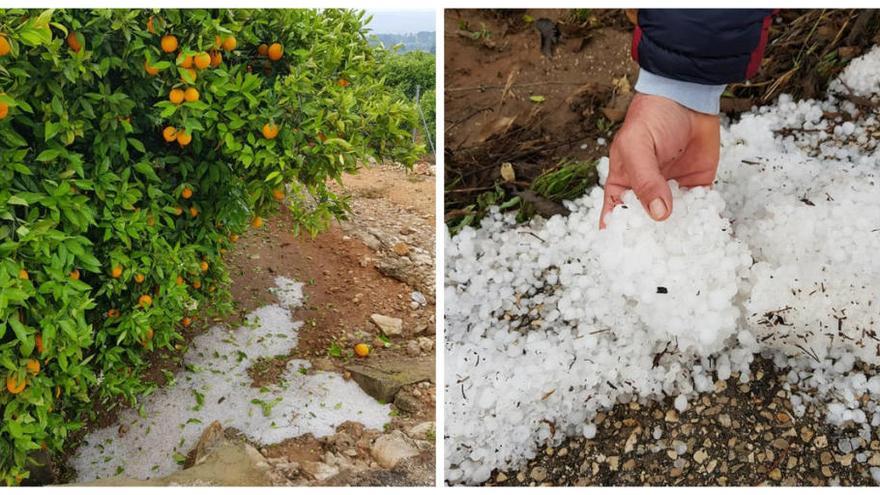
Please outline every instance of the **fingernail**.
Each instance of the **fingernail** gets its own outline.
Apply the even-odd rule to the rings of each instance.
[[[664,218],[667,214],[667,210],[666,206],[664,202],[661,198],[654,198],[649,205],[650,213],[654,220],[660,220]]]

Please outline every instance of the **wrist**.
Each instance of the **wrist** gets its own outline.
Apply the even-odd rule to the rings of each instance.
[[[720,97],[727,85],[708,85],[676,80],[648,72],[644,69],[640,69],[635,89],[639,93],[667,98],[691,110],[705,114],[717,115],[720,110]]]

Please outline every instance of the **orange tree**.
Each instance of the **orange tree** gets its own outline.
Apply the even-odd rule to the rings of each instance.
[[[412,144],[411,129],[418,124],[413,106],[383,86],[379,54],[366,42],[363,13],[337,10],[0,10],[0,364],[5,382],[0,397],[0,478],[13,485],[28,477],[29,458],[40,448],[59,453],[70,431],[81,426],[98,401],[135,403],[152,386],[140,377],[152,351],[180,344],[198,303],[225,294],[227,277],[221,255],[245,228],[256,227],[284,202],[300,226],[312,233],[347,211],[346,202],[329,191],[326,183],[357,167],[359,160],[371,156],[412,163],[424,150]]]

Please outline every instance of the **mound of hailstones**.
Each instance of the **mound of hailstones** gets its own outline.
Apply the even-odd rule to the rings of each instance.
[[[757,353],[771,359],[788,378],[795,415],[804,415],[808,402],[817,404],[832,425],[855,426],[856,436],[842,439],[837,447],[864,463],[867,454],[860,452],[880,425],[880,377],[866,372],[880,363],[880,126],[871,109],[880,102],[880,49],[876,48],[843,71],[826,101],[793,101],[783,95],[775,105],[758,109],[723,127],[721,160],[716,188],[681,190],[671,181],[675,206],[671,218],[659,224],[650,220],[631,192],[607,220],[607,230],[597,230],[603,192],[599,188],[567,205],[572,214],[518,225],[512,215],[493,213],[477,229],[467,228],[446,242],[446,481],[471,484],[486,481],[494,468],[516,468],[544,445],[574,435],[595,436],[594,416],[620,402],[672,399],[681,412],[697,393],[713,391],[715,381],[737,373],[742,382],[750,380],[749,366]],[[880,468],[870,470],[880,483]],[[599,167],[607,174],[607,159]]]

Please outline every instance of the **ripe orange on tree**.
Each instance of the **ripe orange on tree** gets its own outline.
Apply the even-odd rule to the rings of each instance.
[[[276,138],[279,132],[279,127],[275,124],[270,122],[265,124],[262,128],[262,134],[265,139],[271,140]]]
[[[74,269],[70,274],[70,279],[76,281],[80,280],[80,273],[78,269]]]
[[[229,36],[222,40],[222,47],[225,51],[229,52],[234,50],[237,45],[237,39],[233,36]]]
[[[194,56],[194,63],[196,67],[201,70],[206,69],[211,63],[211,56],[205,52],[201,52]]]
[[[283,46],[279,43],[273,43],[268,49],[268,58],[273,61],[277,61],[281,59],[283,55]]]
[[[8,114],[9,109],[8,105],[4,102],[0,102],[0,120],[5,119]]]
[[[263,43],[258,46],[258,47],[257,51],[260,56],[267,56],[268,50],[269,48],[267,44]]]
[[[183,102],[185,96],[184,91],[178,88],[172,88],[169,93],[169,101],[177,106]]]
[[[184,68],[192,68],[194,61],[194,57],[191,55],[187,56],[185,56],[181,61],[180,66]]]
[[[262,218],[258,216],[257,216],[252,219],[251,223],[252,227],[256,228],[260,228],[263,226],[264,222]]]
[[[35,359],[29,359],[26,364],[27,371],[36,376],[40,371],[41,367],[39,361]]]
[[[183,68],[182,71],[183,72],[187,73],[189,76],[189,80],[188,80],[184,78],[182,72],[181,75],[181,81],[182,81],[189,84],[195,82],[195,81],[197,77],[197,72],[195,69],[191,68]]]
[[[234,243],[238,241],[240,235],[233,233],[229,235],[229,237],[230,241]]]
[[[142,274],[140,273],[136,273],[134,277],[135,282],[139,284],[144,282],[145,278],[146,277]]]
[[[14,375],[8,375],[6,381],[6,386],[8,391],[13,394],[18,394],[24,391],[26,387],[26,380],[22,379],[19,383]]]
[[[146,294],[140,296],[138,300],[138,304],[143,308],[147,308],[151,305],[153,301],[151,296]]]
[[[29,280],[29,273],[24,269],[20,269],[19,274],[19,279],[25,280]]]
[[[337,83],[340,87],[346,87],[350,85],[350,83],[348,80],[344,79],[339,79]]]
[[[8,41],[4,35],[0,34],[0,58],[7,55],[11,52],[11,47]]]
[[[174,208],[175,216],[179,216],[183,213],[183,209],[181,206],[177,205],[176,204]]]
[[[273,198],[278,201],[282,201],[285,197],[285,196],[284,192],[280,189],[274,189],[272,192]]]
[[[150,16],[147,22],[146,27],[147,31],[152,34],[156,34],[155,28],[154,25],[154,20],[153,16]]]
[[[122,275],[123,269],[120,265],[116,265],[111,269],[111,274],[112,278],[117,279]]]
[[[176,284],[179,285],[183,285],[184,283],[184,279],[180,276],[178,275],[176,278]]]
[[[210,53],[210,63],[211,67],[216,68],[221,65],[223,59],[222,55],[219,51],[215,50]]]
[[[194,102],[199,100],[199,93],[197,89],[193,87],[188,87],[184,92],[184,99],[188,102]]]
[[[171,53],[177,50],[178,45],[178,41],[175,36],[170,34],[165,34],[161,39],[160,44],[163,52],[167,53]]]
[[[111,309],[107,311],[106,316],[109,318],[116,318],[120,316],[120,313],[118,309],[111,308]]]
[[[168,126],[163,129],[163,137],[166,142],[174,142],[177,138],[177,131],[173,126]]]
[[[197,279],[192,282],[193,289],[200,289],[202,285],[201,281],[198,279]]]
[[[185,199],[189,199],[191,198],[193,194],[192,190],[188,187],[184,187],[184,188],[181,192],[181,196]]]
[[[194,218],[198,216],[199,215],[199,211],[195,206],[191,206],[189,210],[190,215]]]
[[[158,74],[160,70],[158,68],[151,66],[147,60],[145,60],[144,63],[144,68],[148,75],[153,76],[157,75]]]
[[[205,261],[202,261],[200,264],[200,268],[202,272],[207,272],[209,268],[209,264]]]
[[[67,44],[71,50],[75,52],[79,52],[82,48],[82,44],[80,43],[79,36],[76,32],[71,31],[68,35],[66,39]]]
[[[38,354],[42,354],[44,349],[43,344],[43,340],[41,334],[37,334],[35,337],[35,346],[38,353]]]
[[[176,139],[178,143],[181,147],[185,147],[192,141],[192,137],[191,133],[187,133],[184,129],[176,133]]]
[[[191,326],[192,322],[191,318],[189,317],[184,317],[181,321],[182,326],[185,328],[187,328]]]

